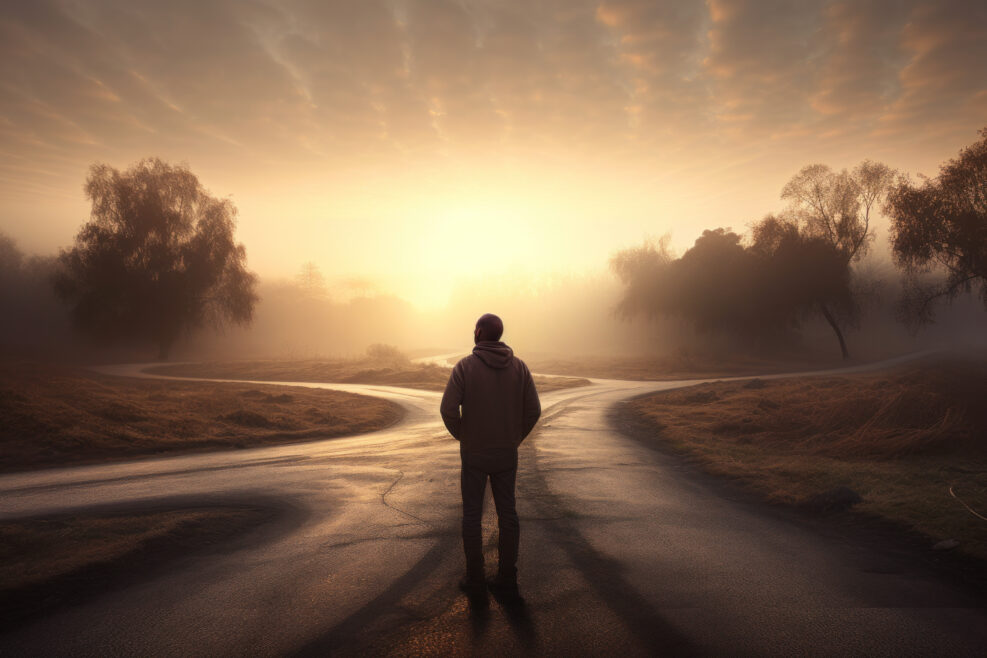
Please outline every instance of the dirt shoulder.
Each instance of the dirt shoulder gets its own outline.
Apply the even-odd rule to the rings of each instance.
[[[400,360],[382,361],[369,359],[341,360],[310,359],[306,360],[265,360],[193,363],[155,366],[148,369],[149,373],[183,377],[277,381],[366,384],[397,386],[436,391],[443,391],[449,379],[449,369],[435,364],[426,364]],[[589,381],[581,377],[535,375],[536,388],[541,392],[588,385]]]
[[[343,392],[297,387],[144,380],[106,376],[80,369],[27,362],[1,362],[0,373],[0,472],[126,459],[143,456],[271,445],[375,431],[393,424],[403,416],[403,408],[390,401]]]
[[[879,373],[838,376],[713,383],[648,395],[621,404],[616,415],[657,447],[683,455],[707,473],[724,478],[767,501],[796,506],[811,513],[826,513],[850,506],[855,514],[879,518],[927,537],[929,545],[946,540],[959,541],[958,551],[987,559],[987,522],[970,511],[987,516],[987,406],[987,362],[949,360],[917,364]],[[851,505],[853,494],[861,500]]]

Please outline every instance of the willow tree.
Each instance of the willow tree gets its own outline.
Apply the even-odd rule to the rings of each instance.
[[[872,214],[880,205],[897,176],[897,172],[884,164],[866,160],[851,171],[845,169],[837,172],[822,164],[807,165],[783,187],[781,198],[790,202],[786,216],[797,228],[800,233],[826,242],[839,253],[847,267],[867,254],[874,235],[871,225]],[[842,311],[820,300],[817,308],[834,332],[839,342],[843,358],[849,358],[849,353],[841,325],[856,322],[857,305],[853,303],[843,305]]]
[[[91,204],[91,216],[76,235],[74,247],[61,251],[54,283],[57,294],[72,304],[72,316],[80,330],[105,341],[122,338],[148,340],[156,344],[161,358],[166,358],[180,334],[208,324],[217,327],[230,323],[249,324],[256,301],[256,277],[246,269],[246,249],[234,239],[236,208],[230,200],[211,197],[186,165],[169,165],[156,157],[140,161],[124,172],[104,164],[93,164],[83,189]]]

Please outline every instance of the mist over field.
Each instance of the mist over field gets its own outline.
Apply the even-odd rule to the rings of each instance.
[[[493,311],[505,319],[505,338],[519,354],[575,358],[586,356],[673,356],[683,352],[706,357],[727,356],[741,350],[766,358],[810,356],[838,360],[839,351],[822,320],[813,321],[774,345],[757,344],[735,336],[714,332],[697,332],[685,321],[662,318],[621,319],[615,312],[622,294],[621,284],[605,269],[593,275],[542,277],[531,280],[507,275],[503,279],[459,284],[444,308],[422,310],[396,296],[358,297],[343,301],[309,288],[296,280],[261,281],[255,321],[249,329],[233,328],[216,337],[205,331],[190,339],[183,350],[191,358],[211,358],[360,356],[370,344],[385,343],[414,354],[468,351],[474,322],[481,314]],[[860,285],[866,287],[869,299],[858,329],[847,332],[857,359],[879,358],[908,351],[948,347],[987,348],[987,319],[976,298],[967,298],[941,310],[935,324],[911,329],[897,320],[895,304],[901,292],[900,279],[889,259],[862,263]]]
[[[982,350],[985,342],[987,286],[980,265],[979,175],[987,149],[987,134],[940,167],[940,175],[915,186],[911,177],[885,164],[868,160],[840,172],[821,164],[806,165],[785,183],[779,197],[788,204],[757,219],[736,217],[705,229],[692,245],[676,250],[671,232],[616,247],[604,260],[553,270],[550,242],[529,261],[488,259],[497,245],[480,246],[484,267],[443,265],[447,274],[441,283],[418,283],[416,302],[380,283],[381,262],[369,260],[356,276],[327,275],[314,261],[302,262],[292,276],[259,275],[250,269],[248,247],[237,241],[238,209],[231,199],[212,196],[190,168],[149,157],[122,171],[105,164],[93,164],[83,189],[93,208],[72,243],[51,254],[26,254],[9,235],[0,232],[0,349],[11,355],[92,360],[311,358],[362,358],[373,345],[386,345],[407,355],[460,352],[469,346],[470,326],[483,313],[495,312],[507,321],[507,338],[517,351],[546,361],[642,357],[729,366],[730,362],[823,363],[838,355],[860,361],[931,349]],[[495,219],[485,218],[475,235],[500,228]],[[420,253],[423,271],[429,270],[429,250]],[[473,250],[471,240],[455,244],[457,250]],[[667,229],[661,215],[651,225]]]
[[[318,269],[306,263],[293,278],[260,279],[254,319],[248,327],[198,328],[181,335],[170,360],[277,358],[350,358],[363,356],[370,345],[386,343],[414,356],[430,353],[465,352],[471,342],[472,324],[484,312],[496,312],[506,320],[507,339],[519,354],[559,358],[691,355],[699,359],[731,358],[741,354],[754,358],[838,360],[839,351],[825,323],[817,318],[767,344],[719,331],[696,331],[688,322],[673,318],[625,318],[616,313],[623,291],[617,278],[601,266],[593,274],[546,276],[505,275],[493,279],[482,277],[457,284],[444,307],[421,309],[395,295],[330,285]],[[67,306],[55,296],[50,282],[55,265],[53,257],[23,254],[9,238],[3,240],[0,276],[0,344],[9,356],[97,361],[101,358],[146,360],[155,358],[153,347],[135,340],[92,340],[74,333]],[[983,349],[987,340],[987,316],[972,294],[940,308],[934,323],[916,327],[901,323],[897,306],[903,281],[880,242],[871,254],[856,266],[856,284],[864,293],[864,307],[858,326],[846,332],[856,360],[864,360],[924,349]]]

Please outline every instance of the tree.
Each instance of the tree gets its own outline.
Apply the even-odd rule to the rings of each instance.
[[[18,248],[14,240],[4,233],[0,232],[0,281],[6,282],[20,271],[24,258],[22,253]]]
[[[840,251],[849,263],[865,255],[874,236],[870,228],[870,212],[887,192],[897,172],[886,165],[865,160],[850,173],[845,169],[838,173],[821,164],[807,165],[783,187],[781,198],[790,201],[790,215],[809,232],[826,240]]]
[[[53,257],[24,254],[10,237],[0,231],[0,353],[8,351],[22,355],[30,353],[43,353],[49,356],[69,350],[70,327],[65,307],[52,291],[50,282],[55,263]]]
[[[907,281],[903,310],[907,319],[926,323],[934,318],[934,301],[943,298],[951,300],[962,292],[971,292],[974,286],[978,285],[982,302],[987,308],[987,127],[979,132],[981,139],[960,151],[958,158],[949,160],[941,166],[939,175],[916,186],[906,179],[901,180],[888,195],[885,210],[891,219],[891,244],[896,264],[906,272]],[[923,275],[934,270],[945,270],[945,280],[931,284],[923,283]]]
[[[83,190],[92,204],[91,216],[76,236],[75,247],[60,252],[54,283],[57,294],[70,303],[76,326],[99,339],[132,338],[151,340],[158,346],[160,357],[165,359],[181,333],[208,323],[218,327],[226,323],[248,324],[257,298],[255,291],[256,277],[246,269],[246,248],[234,241],[236,209],[231,200],[211,197],[186,165],[172,166],[156,158],[142,160],[123,173],[105,164],[93,164]]]
[[[665,313],[666,302],[661,298],[668,294],[670,264],[675,259],[669,249],[670,235],[666,234],[660,240],[646,240],[642,246],[619,251],[610,260],[610,269],[626,287],[624,295],[615,310],[618,315],[627,318],[642,314],[650,318]]]
[[[873,239],[873,232],[870,227],[871,213],[885,197],[898,172],[883,164],[865,160],[851,172],[844,170],[837,172],[822,164],[807,165],[783,187],[781,198],[790,201],[790,206],[787,215],[799,232],[826,242],[840,254],[848,266],[866,254]],[[850,357],[840,324],[855,323],[858,305],[854,303],[844,306],[843,313],[824,302],[820,302],[819,310],[838,338],[844,359]]]
[[[700,331],[729,331],[744,334],[754,314],[751,302],[751,264],[738,234],[723,228],[705,231],[680,258],[675,258],[668,249],[668,235],[659,241],[648,241],[641,247],[618,252],[610,261],[611,269],[626,286],[625,293],[616,310],[619,315],[630,318],[636,315],[678,317],[691,323]]]
[[[804,319],[825,307],[846,311],[853,303],[850,285],[850,269],[841,252],[826,240],[802,230],[795,221],[769,216],[753,226],[750,240],[745,242],[739,234],[723,228],[705,231],[679,259],[669,253],[666,239],[660,242],[647,242],[641,247],[618,252],[611,260],[611,267],[627,288],[616,311],[625,317],[640,315],[677,317],[690,323],[699,331],[727,332],[755,342],[770,343],[800,327]],[[841,346],[845,350],[842,334],[837,333]]]
[[[309,261],[302,264],[300,270],[295,279],[299,287],[304,291],[307,296],[315,298],[325,298],[328,294],[328,289],[325,277],[321,271],[315,263]]]
[[[857,315],[856,304],[851,286],[851,269],[844,252],[823,237],[812,233],[794,221],[770,215],[752,226],[752,243],[750,248],[761,260],[762,274],[759,278],[761,301],[761,312],[767,317],[774,317],[776,322],[785,322],[797,327],[803,319],[817,313],[821,314],[835,333],[844,359],[848,357],[846,341],[836,316],[853,319]]]
[[[713,230],[705,230],[690,249],[671,265],[673,283],[670,308],[678,315],[692,321],[696,328],[703,331],[724,330],[747,335],[757,333],[765,328],[758,309],[758,286],[756,264],[742,244],[740,235],[727,229],[720,228]]]

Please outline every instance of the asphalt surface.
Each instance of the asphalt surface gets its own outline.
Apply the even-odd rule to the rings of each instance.
[[[615,429],[610,411],[621,399],[696,382],[629,382],[594,380],[594,385],[543,394],[543,420],[522,447],[518,491],[521,530],[520,583],[527,605],[507,608],[493,600],[469,602],[455,586],[464,569],[459,533],[458,444],[447,435],[438,417],[438,393],[378,386],[297,384],[346,390],[391,398],[409,409],[402,423],[377,433],[301,444],[16,474],[0,477],[0,520],[103,506],[159,506],[194,499],[216,504],[253,502],[277,510],[279,520],[222,550],[179,560],[164,572],[99,595],[0,636],[0,655],[90,656],[149,655],[175,656],[380,654],[573,655],[985,655],[987,622],[982,597],[925,566],[913,553],[844,533],[820,532],[818,526],[729,495],[647,444]],[[484,522],[489,568],[496,564],[495,520],[489,490]],[[137,375],[138,365],[110,369],[114,374]]]

